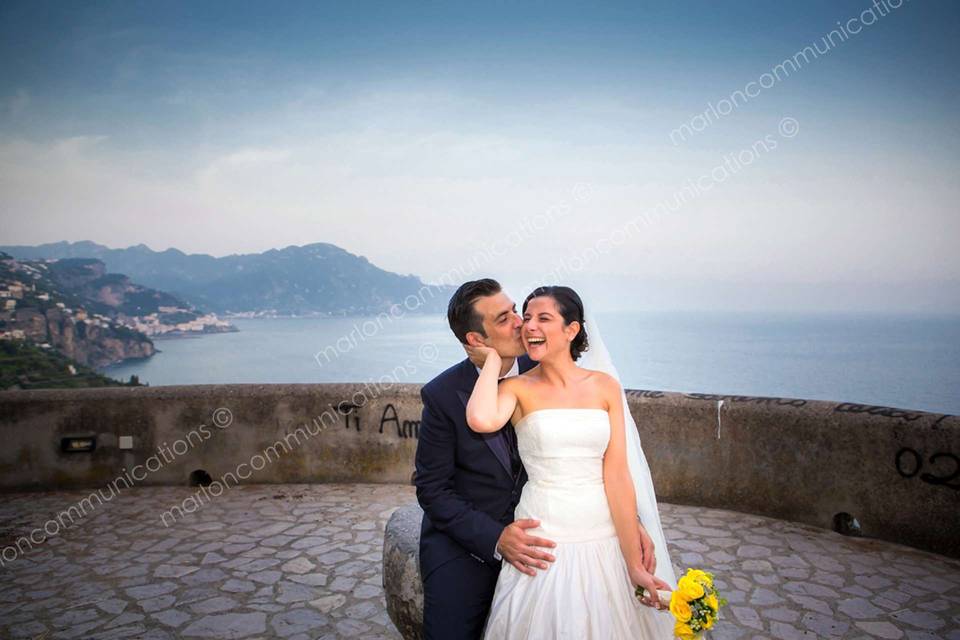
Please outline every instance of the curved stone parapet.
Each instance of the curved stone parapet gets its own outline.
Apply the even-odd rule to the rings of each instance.
[[[98,489],[109,495],[108,486],[197,485],[200,492],[217,495],[236,484],[350,482],[410,483],[422,412],[419,384],[236,384],[0,392],[0,490]],[[781,398],[627,390],[659,501],[751,513],[881,539],[960,559],[960,419],[956,416],[844,402]]]
[[[405,640],[420,640],[422,636],[423,612],[423,595],[421,578],[419,568],[419,543],[421,523],[423,512],[419,506],[415,504],[398,508],[391,516],[385,528],[383,552],[383,581],[388,615]]]

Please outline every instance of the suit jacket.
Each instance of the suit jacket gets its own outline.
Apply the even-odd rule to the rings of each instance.
[[[421,575],[423,579],[444,563],[469,553],[478,560],[498,568],[501,562],[493,557],[502,529],[512,522],[521,489],[527,478],[524,468],[514,477],[501,440],[493,441],[497,434],[482,434],[472,431],[466,421],[466,404],[478,377],[476,367],[468,358],[444,371],[421,388],[423,410],[415,461],[416,471],[415,481],[417,498],[424,511],[420,542]],[[521,374],[537,364],[524,354],[518,358],[518,369]],[[516,439],[512,424],[504,426],[509,441],[515,449]]]

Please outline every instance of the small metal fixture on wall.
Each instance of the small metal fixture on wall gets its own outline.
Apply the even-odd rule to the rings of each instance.
[[[96,446],[96,436],[88,437],[63,437],[61,440],[61,451],[67,453],[91,452],[95,450]]]

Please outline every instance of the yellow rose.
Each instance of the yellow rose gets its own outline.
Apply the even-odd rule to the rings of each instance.
[[[713,585],[712,580],[709,575],[705,572],[701,570],[693,569],[688,569],[687,575],[689,576],[698,582],[707,586],[712,587]]]
[[[707,617],[707,618],[702,624],[703,629],[707,630],[711,628],[712,627],[714,623],[714,619],[711,617]]]
[[[678,582],[678,590],[682,592],[686,600],[693,600],[702,597],[705,593],[702,585],[688,575],[682,577]]]
[[[676,589],[671,591],[671,597],[670,602],[671,604],[676,601],[689,602],[689,599],[679,590]]]
[[[719,605],[717,597],[713,594],[709,594],[705,600],[706,604],[714,611],[718,610]]]
[[[690,626],[682,622],[676,622],[674,629],[674,634],[681,640],[695,640],[695,635]]]
[[[675,600],[672,597],[669,609],[670,611],[678,621],[686,623],[692,618],[692,610],[687,602],[679,598]]]

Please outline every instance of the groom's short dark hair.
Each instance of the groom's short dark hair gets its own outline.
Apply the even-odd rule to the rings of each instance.
[[[467,282],[460,286],[450,299],[447,312],[448,322],[451,329],[461,343],[467,344],[466,334],[472,330],[488,337],[482,325],[483,317],[473,309],[475,301],[479,298],[499,293],[502,289],[497,281],[490,278],[486,278]]]

